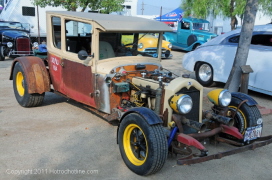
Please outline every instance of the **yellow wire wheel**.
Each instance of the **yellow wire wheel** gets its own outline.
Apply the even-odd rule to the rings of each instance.
[[[122,117],[121,122],[118,129],[118,142],[121,155],[124,162],[129,169],[135,173],[139,175],[147,175],[152,174],[160,170],[163,166],[167,158],[168,152],[167,138],[165,134],[162,126],[160,122],[160,118],[151,110],[147,108],[135,108],[139,112],[133,112],[126,114]]]
[[[21,63],[23,62],[16,62],[16,63],[14,66],[12,74],[13,84],[13,88],[15,97],[17,101],[21,106],[26,107],[32,107],[39,106],[43,101],[45,93],[37,94],[39,93],[33,93],[31,94],[27,92],[29,92],[27,78],[26,78],[29,72],[25,69],[23,67]]]
[[[134,124],[129,124],[125,129],[123,137],[124,150],[130,162],[136,166],[139,166],[144,164],[148,155],[148,146],[147,141],[145,135],[143,131],[138,125]]]
[[[233,106],[229,106],[230,110],[232,111],[232,115],[236,113],[235,117],[233,117],[234,121],[235,121],[235,125],[233,126],[235,126],[239,129],[240,133],[244,135],[245,131],[247,127],[247,123],[245,114],[239,109],[237,111],[237,107]]]
[[[16,80],[16,86],[18,93],[20,96],[24,96],[25,91],[24,84],[24,78],[23,73],[19,71],[18,73],[17,71]]]
[[[262,124],[262,118],[259,110],[257,106],[253,101],[249,103],[245,102],[242,98],[236,97],[232,97],[232,99],[230,104],[228,107],[230,112],[229,117],[233,118],[234,122],[234,127],[236,127],[242,135],[244,135],[248,128],[254,127]],[[226,135],[227,137],[231,139],[235,139],[234,137]],[[239,106],[239,110],[238,108]]]

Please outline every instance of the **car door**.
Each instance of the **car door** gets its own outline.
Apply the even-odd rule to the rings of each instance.
[[[268,94],[272,94],[272,85],[271,80],[272,58],[271,60],[272,52],[272,34],[267,34],[263,33],[265,34],[257,34],[252,37],[252,44],[251,42],[247,63],[250,65],[254,72],[249,75],[249,89],[250,89]]]
[[[185,46],[186,45],[187,47],[187,41],[188,37],[191,33],[191,27],[192,29],[190,22],[180,22],[179,24],[177,38],[178,43]]]
[[[61,32],[62,28],[61,23],[61,18],[59,17],[54,16],[52,17],[51,18],[51,25],[52,31],[49,31],[47,39],[48,61],[50,76],[54,90],[63,94],[66,94],[65,91],[62,76],[62,71],[63,69],[61,65],[62,50],[61,49]]]
[[[63,88],[66,96],[77,101],[90,106],[95,107],[94,91],[95,76],[92,71],[92,66],[90,63],[86,64],[78,58],[78,52],[81,50],[86,50],[90,55],[91,51],[91,31],[92,27],[91,24],[86,23],[75,20],[71,20],[65,19],[64,22],[65,29],[65,33],[62,33],[62,37],[65,41],[61,41],[63,45],[62,48],[63,53],[61,59],[62,76],[63,84]]]

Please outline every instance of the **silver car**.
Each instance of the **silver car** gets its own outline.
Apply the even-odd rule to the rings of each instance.
[[[183,67],[190,71],[195,72],[196,78],[203,86],[209,86],[215,82],[221,82],[225,83],[227,80],[231,70],[235,56],[240,35],[241,28],[224,34],[217,37],[202,45],[194,51],[186,54],[183,58]],[[270,78],[272,74],[271,72],[272,66],[272,23],[267,25],[255,26],[254,29],[251,43],[247,61],[247,65],[250,65],[254,72],[250,74],[249,79],[249,89],[266,94],[272,95],[272,84]]]

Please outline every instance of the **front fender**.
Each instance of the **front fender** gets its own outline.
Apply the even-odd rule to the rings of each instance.
[[[50,78],[44,63],[41,58],[40,58],[33,56],[28,56],[24,57],[19,57],[15,59],[14,60],[11,67],[10,80],[13,80],[13,75],[12,77],[14,67],[16,63],[20,63],[22,66],[24,73],[28,86],[28,93],[30,94],[37,93],[42,94],[42,93],[50,91]]]
[[[120,124],[122,122],[123,118],[127,115],[131,113],[136,113],[143,117],[149,125],[151,125],[160,124],[164,122],[161,119],[155,112],[148,108],[142,107],[137,107],[135,108],[129,109],[128,111],[123,114],[120,120]]]
[[[163,35],[164,40],[169,42],[174,43],[178,40],[176,40],[177,38],[177,33],[175,32],[165,32]]]
[[[117,130],[117,137],[118,137],[119,125],[120,125],[122,121],[125,116],[131,113],[136,113],[143,117],[149,125],[161,124],[164,122],[161,119],[155,112],[148,108],[142,107],[138,107],[130,109],[128,111],[123,114],[120,120]],[[117,145],[118,143],[118,138],[117,139]]]
[[[252,97],[246,94],[238,92],[233,92],[231,93],[232,97],[234,97],[241,100],[242,101],[247,100],[246,103],[248,106],[253,106],[258,104]]]

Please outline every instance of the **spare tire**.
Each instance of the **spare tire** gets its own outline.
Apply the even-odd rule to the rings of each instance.
[[[197,37],[194,35],[190,35],[187,40],[187,46],[191,46],[193,43],[197,41]]]

